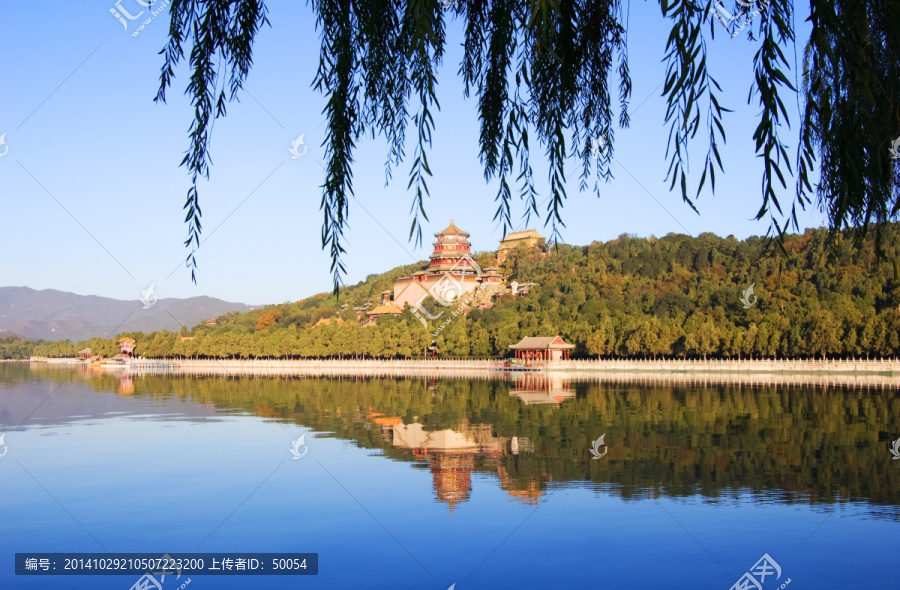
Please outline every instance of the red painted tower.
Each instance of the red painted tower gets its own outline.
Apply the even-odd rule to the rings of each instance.
[[[427,272],[431,274],[437,274],[447,272],[476,275],[477,270],[471,257],[471,245],[468,240],[470,234],[458,228],[452,218],[450,225],[445,229],[435,234],[437,241],[433,243],[434,249],[430,258],[430,262]]]

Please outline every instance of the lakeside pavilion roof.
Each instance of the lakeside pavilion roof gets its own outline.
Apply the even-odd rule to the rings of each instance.
[[[548,349],[559,350],[574,349],[575,345],[565,343],[559,335],[552,337],[525,337],[518,344],[508,346],[510,349],[519,350],[527,349],[530,350],[544,350]]]
[[[459,235],[469,237],[470,234],[462,230],[456,226],[454,221],[452,218],[450,224],[446,229],[434,234],[437,238],[446,235]]]

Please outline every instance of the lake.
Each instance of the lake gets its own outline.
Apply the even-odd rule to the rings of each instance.
[[[130,589],[138,576],[14,576],[14,554],[30,552],[153,553],[318,553],[317,576],[190,576],[190,590],[241,588],[398,588],[466,590],[480,588],[817,588],[900,588],[900,460],[894,461],[890,444],[900,437],[900,394],[894,391],[773,385],[687,385],[561,381],[530,375],[494,379],[390,378],[241,378],[95,374],[83,371],[0,363],[0,428],[7,452],[0,460],[0,588]],[[187,578],[166,577],[163,589],[181,588]]]

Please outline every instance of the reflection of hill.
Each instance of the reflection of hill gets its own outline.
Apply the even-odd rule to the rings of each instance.
[[[241,412],[299,423],[357,443],[360,447],[383,449],[385,455],[399,461],[417,461],[412,449],[423,449],[438,483],[453,494],[468,493],[466,482],[472,471],[499,475],[500,485],[512,495],[537,496],[547,484],[573,482],[611,489],[622,497],[656,494],[678,496],[699,493],[714,499],[740,490],[781,497],[784,502],[862,501],[888,505],[900,505],[900,461],[890,461],[889,441],[900,436],[900,392],[816,387],[651,384],[647,383],[571,383],[568,388],[577,395],[557,404],[526,404],[510,393],[515,387],[501,381],[434,381],[415,379],[238,379],[134,376],[132,397],[161,402],[175,398],[199,404],[214,404],[220,413]],[[119,379],[82,376],[92,387],[115,394]],[[591,441],[604,434],[609,453],[601,460],[592,460],[588,451]],[[8,388],[8,381],[35,379],[33,373],[9,372],[0,365],[0,388]],[[56,380],[75,379],[70,372],[44,372],[41,377]],[[453,463],[434,458],[455,453]]]
[[[128,399],[134,396],[136,383],[138,392],[142,391],[140,378],[69,370],[41,371],[44,378],[53,377],[53,386],[41,390],[43,394],[38,398],[26,391],[25,385],[35,380],[26,365],[10,366],[0,364],[0,432],[20,426],[24,428],[72,423],[87,420],[105,419],[114,416],[129,416],[146,414],[146,409]],[[205,421],[219,418],[219,412],[212,408],[196,403],[195,399],[166,396],[155,401],[156,413],[191,421]],[[98,391],[115,393],[117,395],[100,395]]]

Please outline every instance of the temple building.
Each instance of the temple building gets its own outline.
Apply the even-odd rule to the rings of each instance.
[[[575,348],[575,345],[565,343],[559,335],[554,337],[525,337],[518,343],[514,345],[508,347],[515,352],[515,359],[529,361],[547,361],[568,360],[570,351]]]
[[[118,346],[119,345],[122,355],[130,357],[134,357],[134,352],[136,341],[129,337],[123,337],[117,341]]]
[[[401,309],[407,304],[414,307],[430,296],[443,305],[450,305],[466,294],[474,292],[482,285],[489,291],[502,290],[506,281],[497,268],[488,268],[483,271],[471,256],[471,245],[467,238],[471,235],[457,227],[452,219],[450,225],[445,229],[435,234],[436,239],[429,265],[411,276],[398,279],[394,284],[391,303]]]
[[[314,326],[316,327],[320,325],[331,325],[333,320],[336,325],[340,325],[344,323],[344,320],[339,316],[334,316],[333,318],[323,317],[318,320]]]
[[[382,293],[381,304],[370,308],[366,312],[367,318],[360,323],[361,326],[374,325],[377,318],[381,315],[398,315],[403,313],[403,309],[390,300],[391,292],[386,291]],[[358,318],[362,313],[358,309],[357,314]]]
[[[497,473],[501,483],[501,489],[507,492],[511,498],[512,502],[534,506],[538,505],[543,494],[543,488],[546,482],[532,479],[523,487],[523,483],[516,478],[511,477],[503,466],[497,466]]]
[[[530,249],[544,242],[544,238],[538,234],[536,230],[530,229],[509,233],[501,241],[498,250],[498,264],[502,264],[510,251],[520,246],[523,246]]]
[[[410,276],[397,279],[394,283],[393,290],[382,293],[380,304],[370,308],[371,301],[366,306],[354,308],[359,319],[365,314],[359,325],[373,325],[380,315],[401,315],[406,305],[423,310],[423,302],[435,314],[434,305],[448,307],[463,299],[463,309],[493,307],[493,299],[509,290],[498,266],[481,269],[472,256],[469,234],[455,225],[455,221],[451,219],[449,227],[435,234],[436,239],[428,265]],[[522,246],[530,249],[545,242],[535,229],[509,233],[501,242],[497,253],[499,265],[513,249]],[[524,295],[534,283],[513,283],[511,295]],[[430,297],[435,301],[426,303]]]

